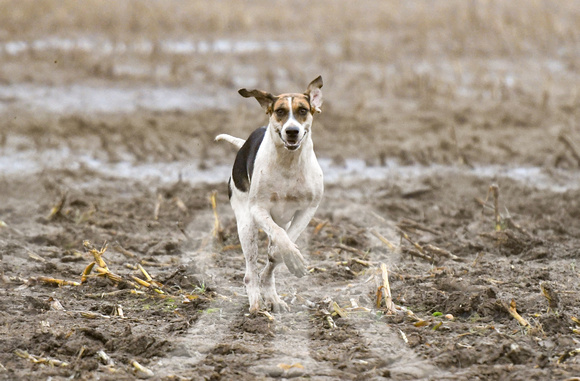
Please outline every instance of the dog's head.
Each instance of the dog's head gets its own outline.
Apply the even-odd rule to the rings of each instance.
[[[253,90],[241,89],[238,93],[244,97],[254,97],[266,111],[270,119],[270,127],[275,136],[275,143],[283,146],[290,151],[294,151],[300,148],[301,144],[310,131],[314,113],[320,113],[322,104],[322,94],[321,90],[323,83],[321,76],[319,76],[309,84],[305,93],[286,93],[275,96],[269,93],[259,90]]]

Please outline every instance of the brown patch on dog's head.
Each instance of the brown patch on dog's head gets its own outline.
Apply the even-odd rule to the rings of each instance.
[[[282,125],[288,120],[291,111],[295,119],[300,123],[304,123],[306,120],[311,109],[310,103],[307,95],[295,93],[279,94],[272,106],[272,112],[277,121]]]
[[[319,76],[309,84],[304,94],[292,93],[282,94],[275,96],[270,93],[260,90],[255,89],[250,91],[244,88],[239,90],[239,94],[246,98],[253,97],[256,99],[269,115],[275,115],[279,122],[288,117],[290,110],[286,100],[290,97],[292,100],[292,112],[298,121],[303,117],[306,119],[307,115],[301,114],[304,108],[312,114],[321,112],[322,98],[322,94],[321,89],[323,85],[322,77]]]

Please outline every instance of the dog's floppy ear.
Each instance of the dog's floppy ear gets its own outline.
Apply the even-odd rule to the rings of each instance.
[[[244,88],[238,91],[239,94],[245,98],[254,97],[266,111],[266,113],[271,113],[271,108],[273,104],[276,99],[276,97],[269,93],[259,90],[253,90],[249,91]]]
[[[314,112],[320,113],[321,111],[320,107],[322,106],[323,101],[321,88],[323,87],[323,81],[321,76],[319,76],[311,82],[308,86],[306,93],[310,99],[311,110],[316,111]]]

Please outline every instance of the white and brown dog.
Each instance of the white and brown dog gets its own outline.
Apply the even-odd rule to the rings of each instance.
[[[226,134],[217,135],[216,140],[228,141],[239,148],[228,185],[231,204],[235,214],[239,237],[246,262],[246,270],[244,280],[249,300],[250,313],[260,310],[260,288],[266,307],[278,312],[282,309],[288,310],[287,304],[278,296],[275,286],[274,269],[283,261],[290,272],[299,277],[306,275],[306,262],[295,242],[310,221],[318,207],[323,193],[323,175],[314,152],[311,131],[314,113],[321,112],[323,80],[320,76],[310,83],[305,93],[288,93],[275,96],[265,91],[240,89],[238,93],[244,97],[255,97],[269,116],[269,124],[254,131],[246,141]],[[263,230],[269,238],[268,263],[260,274],[258,267],[258,229]]]

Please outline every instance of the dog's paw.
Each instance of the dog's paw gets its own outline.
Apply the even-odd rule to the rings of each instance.
[[[273,313],[287,312],[290,311],[290,310],[287,304],[281,299],[280,299],[278,295],[276,295],[272,297],[266,297],[265,300],[266,308],[270,309]]]
[[[260,303],[258,302],[254,302],[256,303],[250,304],[249,312],[252,314],[258,313],[260,310]]]
[[[273,283],[268,282],[262,285],[263,298],[265,306],[265,308],[270,310],[275,313],[278,313],[282,311],[289,311],[288,305],[281,299],[277,293]]]
[[[293,274],[298,277],[302,277],[307,274],[306,266],[306,262],[304,258],[298,249],[294,246],[291,250],[286,250],[282,252],[282,257],[285,264],[289,271]]]
[[[250,308],[249,307],[249,312],[251,313],[255,313],[259,311],[260,309],[261,301],[261,297],[259,287],[256,285],[247,285],[246,288],[248,296]]]
[[[273,255],[281,257],[289,271],[296,276],[299,277],[306,275],[306,262],[299,250],[297,245],[293,242],[285,235],[279,236],[274,239],[274,251]]]

